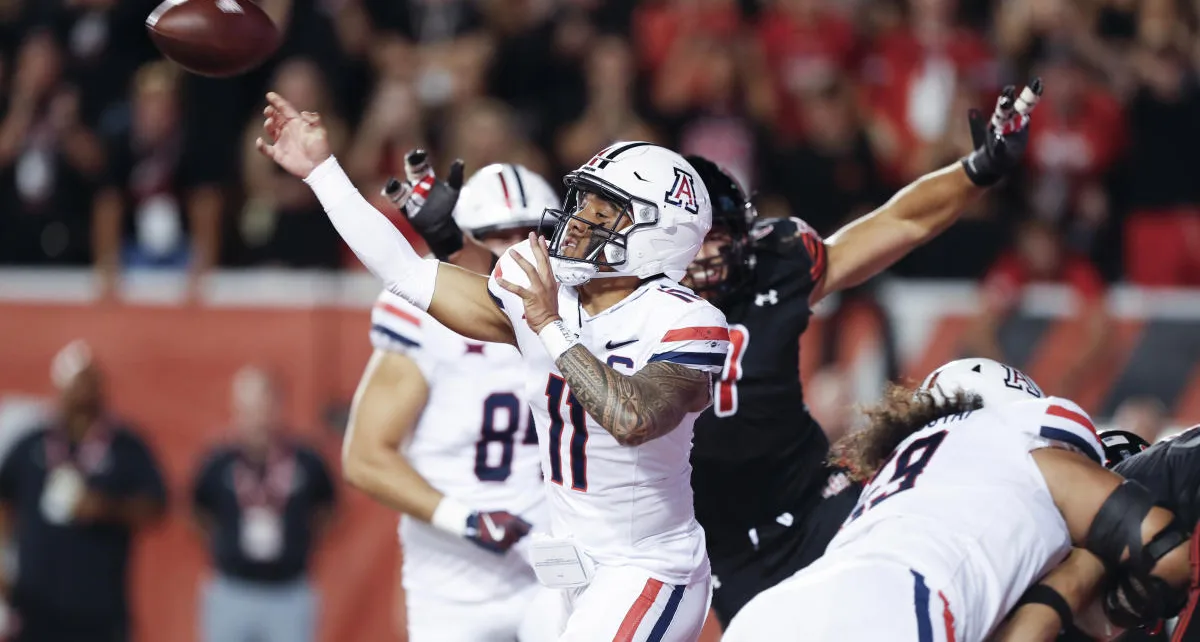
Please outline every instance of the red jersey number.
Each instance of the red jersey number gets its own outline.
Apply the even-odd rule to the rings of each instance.
[[[742,378],[742,360],[749,341],[749,332],[745,326],[739,324],[729,325],[730,346],[721,379],[715,384],[714,397],[714,412],[719,417],[729,417],[737,414],[738,407],[738,395],[737,382]]]

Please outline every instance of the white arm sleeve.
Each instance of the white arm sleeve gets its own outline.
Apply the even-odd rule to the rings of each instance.
[[[386,288],[422,310],[427,310],[432,299],[436,281],[438,260],[421,258],[386,216],[369,203],[354,186],[332,155],[312,171],[304,180],[316,195],[336,230],[366,267],[384,282]]]

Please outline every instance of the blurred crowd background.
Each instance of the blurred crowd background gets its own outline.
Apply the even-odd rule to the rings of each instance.
[[[347,403],[368,353],[366,308],[378,287],[342,244],[310,191],[254,151],[267,88],[324,117],[340,160],[363,191],[415,241],[415,235],[377,192],[412,147],[429,148],[439,169],[462,157],[469,173],[492,162],[517,162],[556,181],[614,139],[650,140],[722,163],[752,194],[761,216],[799,216],[825,235],[880,204],[913,178],[957,159],[970,149],[967,109],[991,110],[999,88],[1040,76],[1046,84],[1023,171],[973,206],[958,224],[881,278],[823,304],[802,349],[810,404],[833,434],[853,427],[852,401],[873,397],[886,377],[919,376],[942,361],[964,354],[998,357],[1029,371],[1050,393],[1074,397],[1099,419],[1154,437],[1200,420],[1200,191],[1192,156],[1200,146],[1200,0],[260,0],[286,36],[280,52],[263,68],[234,79],[198,78],[161,59],[142,24],[159,0],[0,0],[0,432],[33,424],[22,397],[41,408],[55,391],[45,373],[52,356],[71,339],[86,338],[103,367],[113,408],[131,419],[160,459],[168,493],[180,501],[140,555],[173,560],[171,572],[143,561],[134,572],[141,639],[187,640],[195,631],[196,578],[209,561],[184,523],[197,468],[211,443],[236,437],[229,381],[246,363],[259,363],[278,379],[280,424],[310,440],[337,478],[337,453]],[[396,634],[394,518],[355,493],[347,493],[313,573],[323,591],[322,639],[389,639]],[[163,299],[133,287],[147,277],[177,284],[181,297]]]
[[[1025,175],[978,206],[964,222],[897,268],[897,274],[943,278],[981,277],[1004,248],[1056,243],[1097,271],[1074,279],[1090,289],[1121,278],[1153,285],[1196,285],[1200,278],[1193,226],[1200,190],[1180,152],[1199,144],[1197,5],[1189,0],[511,0],[261,0],[287,37],[277,57],[255,73],[229,80],[199,79],[160,61],[142,23],[156,0],[0,0],[0,263],[24,265],[95,265],[105,276],[146,267],[205,270],[213,266],[350,267],[354,265],[300,182],[280,175],[253,151],[264,90],[273,86],[302,108],[320,111],[333,129],[338,154],[363,186],[374,186],[402,168],[402,154],[414,145],[431,148],[442,165],[460,156],[471,170],[496,161],[520,162],[551,177],[571,170],[612,139],[646,139],[718,160],[744,183],[765,215],[795,214],[825,233],[881,202],[910,180],[965,153],[970,143],[963,117],[969,106],[990,111],[997,89],[1039,75],[1047,82]],[[1041,270],[1034,260],[1016,269]]]

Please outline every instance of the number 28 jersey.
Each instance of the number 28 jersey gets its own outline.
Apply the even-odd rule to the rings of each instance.
[[[703,532],[694,515],[690,461],[694,423],[699,413],[686,414],[679,426],[666,435],[637,446],[622,446],[583,409],[539,339],[526,323],[522,299],[497,285],[497,277],[527,287],[528,277],[507,253],[500,259],[487,285],[493,298],[511,320],[526,367],[526,393],[533,412],[542,454],[553,536],[573,538],[598,564],[636,566],[667,583],[686,584],[709,574]],[[621,374],[632,375],[651,362],[670,362],[719,376],[730,344],[725,318],[719,310],[684,287],[665,278],[650,279],[618,304],[592,317],[582,310],[573,287],[559,287],[559,315],[590,353]],[[513,247],[534,264],[528,240]]]
[[[524,370],[519,353],[510,345],[474,342],[446,328],[424,312],[386,290],[379,297],[372,312],[371,342],[376,349],[404,354],[416,363],[428,385],[429,397],[418,424],[403,452],[416,471],[437,490],[478,510],[506,510],[544,528],[545,505],[535,431],[531,424],[523,390]],[[405,548],[403,575],[404,588],[412,594],[447,598],[458,602],[487,601],[507,596],[535,582],[531,569],[515,550],[500,556],[406,516],[400,522],[400,536]]]
[[[1064,445],[1084,453],[1099,464],[1103,459],[1103,449],[1087,414],[1070,400],[1052,397],[1005,404],[939,419],[904,440],[862,492],[859,502],[819,564],[836,564],[840,559],[895,563],[922,574],[935,594],[941,592],[961,640],[984,640],[1030,585],[1064,558],[1072,546],[1066,524],[1054,503],[1043,476],[1029,453],[1039,448]]]

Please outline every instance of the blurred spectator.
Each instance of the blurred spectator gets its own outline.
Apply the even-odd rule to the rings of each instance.
[[[806,123],[797,105],[804,97],[840,81],[852,70],[859,43],[852,23],[843,15],[835,11],[830,0],[773,0],[758,17],[757,36],[772,74],[776,89],[783,103],[782,116],[779,121],[781,133],[796,134],[804,130]]]
[[[128,84],[136,69],[157,56],[144,25],[145,18],[159,2],[152,0],[36,0],[34,14],[29,16],[31,23],[43,25],[53,31],[63,48],[65,77],[79,89],[81,116],[84,124],[105,136],[111,127],[127,127],[130,115],[124,108],[128,90]]]
[[[16,518],[13,527],[18,553],[18,573],[9,597],[20,619],[17,641],[68,640],[86,642],[112,642],[130,639],[126,591],[132,535],[161,518],[167,501],[162,476],[151,452],[127,425],[107,413],[101,372],[85,342],[75,341],[58,353],[51,367],[52,380],[59,391],[58,416],[22,438],[12,447],[0,468],[0,497],[6,513]]]
[[[481,3],[462,0],[415,0],[411,2],[396,2],[392,0],[362,0],[379,38],[387,39],[399,36],[415,47],[416,59],[407,71],[413,73],[412,82],[420,103],[424,108],[437,109],[483,94],[483,71],[492,52],[491,41],[481,28]],[[381,68],[376,62],[376,72],[382,74],[398,72]]]
[[[657,75],[670,57],[680,49],[688,47],[688,41],[701,40],[708,42],[727,42],[738,36],[742,19],[741,12],[736,0],[650,0],[637,3],[632,18],[634,44],[644,70],[653,76]]]
[[[5,116],[0,126],[0,263],[44,264],[85,264],[90,259],[90,226],[87,214],[94,185],[104,166],[104,155],[99,139],[81,122],[79,95],[77,89],[62,83],[63,53],[47,30],[28,33],[18,56]]]
[[[1167,429],[1168,416],[1167,409],[1160,399],[1152,396],[1140,396],[1129,398],[1123,401],[1113,414],[1113,427],[1132,432],[1140,436],[1151,444],[1155,443]]]
[[[307,576],[309,559],[327,529],[334,502],[334,490],[328,469],[318,452],[285,438],[279,415],[279,394],[274,381],[262,370],[246,366],[235,375],[231,390],[235,442],[210,451],[194,482],[193,507],[196,520],[207,540],[216,574],[203,590],[202,641],[209,642],[252,640],[259,642],[303,642],[315,640],[319,604]]]
[[[418,97],[412,85],[416,71],[416,50],[404,40],[394,37],[380,40],[375,55],[382,72],[368,101],[366,110],[347,153],[346,166],[349,174],[363,185],[382,185],[388,176],[401,176],[404,169],[404,155],[408,149],[424,146],[423,121]],[[366,193],[372,193],[374,189],[368,188]]]
[[[1185,22],[1171,3],[1147,2],[1142,3],[1137,43],[1128,60],[1136,86],[1129,104],[1130,144],[1121,182],[1129,215],[1124,231],[1124,264],[1128,278],[1137,284],[1155,286],[1200,286],[1200,184],[1190,163],[1180,161],[1180,151],[1200,147],[1200,88],[1197,81],[1198,60],[1192,58],[1200,47],[1184,38],[1172,37],[1172,32]]]
[[[554,132],[583,108],[585,88],[584,57],[597,48],[592,24],[583,10],[568,3],[554,3],[529,0],[491,0],[483,4],[495,45],[487,74],[488,94],[509,104],[515,112],[520,129],[545,148],[554,148]],[[629,76],[610,79],[620,86],[630,85],[636,77],[631,64],[621,72]]]
[[[786,211],[804,219],[823,236],[831,235],[836,229],[881,204],[889,194],[853,100],[852,88],[848,81],[833,78],[829,82],[804,89],[795,104],[801,111],[800,119],[808,124],[809,133],[800,144],[774,146],[767,149],[763,160],[765,193],[782,198],[786,203]]]
[[[1104,73],[1110,81],[1120,82],[1124,74],[1121,61],[1126,41],[1133,36],[1132,8],[1139,0],[1091,0],[1084,2],[1073,0],[1007,0],[995,4],[994,22],[997,48],[1007,61],[1014,76],[1022,77],[1030,73],[1036,61],[1055,51],[1069,51],[1083,63]]]
[[[191,264],[195,275],[214,265],[217,255],[219,217],[222,205],[222,193],[214,187],[196,184],[184,159],[184,135],[178,100],[178,70],[168,62],[147,63],[136,75],[132,95],[132,120],[127,131],[109,142],[106,175],[96,196],[93,209],[93,244],[96,264],[107,289],[111,290],[117,276],[118,264],[134,269],[151,267],[180,268]]]
[[[931,170],[930,157],[922,148],[941,140],[948,128],[960,127],[962,115],[950,111],[961,84],[976,98],[970,104],[981,105],[983,100],[993,100],[992,91],[998,84],[994,58],[985,40],[978,34],[958,24],[959,0],[908,0],[909,18],[904,25],[879,35],[863,66],[864,96],[870,109],[870,131],[886,177],[893,185],[902,185]]]
[[[1072,250],[1091,256],[1101,229],[1109,223],[1112,207],[1107,187],[1113,167],[1126,142],[1124,122],[1120,105],[1109,91],[1089,79],[1081,61],[1076,54],[1066,49],[1050,52],[1040,65],[1038,73],[1045,81],[1045,92],[1036,115],[1038,126],[1031,128],[1028,159],[1031,172],[1026,190],[1030,208],[1035,216],[1056,224],[1064,231],[1066,242]]]
[[[1106,306],[1104,283],[1095,267],[1085,258],[1067,249],[1051,224],[1034,219],[1019,226],[1013,250],[1003,254],[991,268],[982,283],[982,306],[968,334],[967,352],[971,355],[1007,362],[1000,340],[1001,326],[1018,308],[1025,286],[1036,283],[1050,283],[1068,286],[1074,291],[1077,303],[1072,317],[1079,320],[1084,334],[1078,356],[1059,382],[1047,382],[1045,389],[1056,395],[1070,397],[1077,392],[1087,374],[1094,371],[1108,353],[1108,341],[1114,326]]]
[[[713,38],[681,38],[660,70],[654,90],[654,105],[668,122],[680,153],[701,155],[721,165],[749,190],[754,191],[758,182],[754,173],[760,132],[770,126],[775,114],[775,98],[768,74],[757,49],[740,40],[720,40]]]
[[[466,172],[471,173],[490,164],[506,162],[520,164],[541,175],[547,175],[549,166],[545,156],[518,131],[511,110],[501,102],[488,99],[483,99],[463,105],[454,112],[444,147],[445,152],[435,160],[442,166],[439,170],[443,172],[453,159],[460,158],[464,160]]]
[[[243,142],[243,180],[247,199],[238,222],[241,239],[251,262],[260,265],[279,265],[296,268],[337,268],[341,261],[341,243],[316,198],[299,180],[289,175],[257,151],[254,142],[261,132],[262,114],[255,114],[246,126]],[[323,124],[328,128],[332,150],[339,155],[348,142],[349,133],[345,124],[333,108],[330,95],[319,68],[307,59],[292,59],[281,65],[270,88],[287,97],[299,110],[320,112]]]
[[[562,166],[571,170],[587,162],[591,157],[610,143],[621,140],[637,140],[660,142],[659,136],[637,113],[634,103],[634,94],[636,75],[632,53],[624,40],[615,36],[607,36],[596,41],[589,51],[586,69],[587,91],[587,105],[582,115],[559,133],[557,148],[558,160]]]

